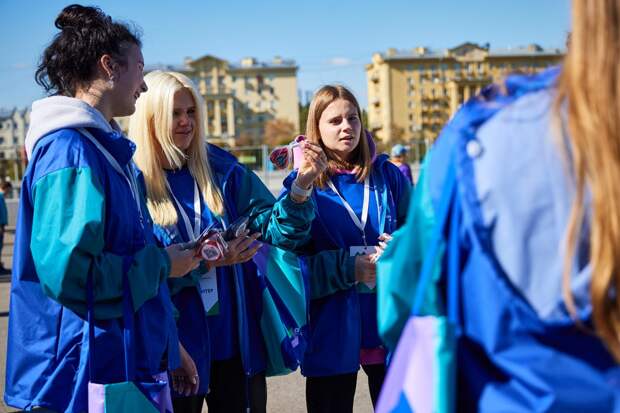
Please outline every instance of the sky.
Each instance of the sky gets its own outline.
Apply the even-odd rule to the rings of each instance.
[[[142,30],[143,50],[146,64],[181,64],[186,57],[197,58],[209,54],[234,62],[251,55],[262,61],[270,61],[275,56],[296,60],[299,67],[298,86],[304,95],[327,83],[339,83],[350,87],[365,108],[367,104],[365,65],[370,63],[373,52],[385,52],[388,48],[407,49],[423,46],[439,49],[451,48],[466,41],[491,44],[491,48],[506,48],[536,43],[544,47],[563,48],[566,35],[570,28],[570,0],[434,0],[376,0],[372,1],[328,0],[297,1],[271,0],[187,0],[183,1],[163,0],[94,0],[80,4],[99,6],[113,18],[134,23]],[[53,23],[61,9],[72,2],[53,0],[0,0],[0,108],[27,107],[32,101],[44,97],[42,89],[34,82],[34,73],[40,55],[57,31]]]

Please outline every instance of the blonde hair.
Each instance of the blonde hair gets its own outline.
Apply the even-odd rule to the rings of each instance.
[[[359,105],[355,97],[348,89],[343,86],[337,85],[327,85],[320,88],[315,94],[310,105],[308,114],[306,130],[306,136],[311,142],[319,144],[322,148],[326,155],[328,160],[328,167],[319,177],[316,181],[317,185],[322,188],[326,185],[327,181],[335,170],[343,167],[347,169],[355,169],[358,182],[362,182],[369,175],[372,166],[372,162],[369,145],[363,127],[361,129],[359,142],[352,155],[352,160],[349,164],[344,164],[323,144],[319,128],[319,121],[324,110],[333,102],[339,99],[343,99],[349,102],[355,106],[360,123],[362,122],[362,113]]]
[[[565,300],[572,314],[576,315],[570,277],[575,249],[583,227],[585,210],[584,201],[587,186],[592,198],[592,217],[590,239],[590,262],[592,269],[590,292],[595,329],[616,359],[620,360],[620,251],[620,78],[618,70],[620,59],[620,2],[616,0],[574,0],[572,10],[573,24],[569,48],[558,83],[558,95],[555,106],[558,113],[567,108],[567,121],[569,145],[566,156],[570,161],[576,184],[576,193],[569,220],[563,289]]]
[[[224,211],[223,199],[220,191],[214,180],[208,159],[204,129],[204,103],[195,86],[187,76],[174,72],[152,71],[143,78],[149,89],[137,101],[135,113],[131,116],[129,124],[129,137],[138,145],[134,158],[135,162],[144,175],[147,193],[147,206],[155,223],[164,226],[173,225],[178,222],[178,216],[168,191],[165,173],[162,167],[162,155],[171,167],[180,169],[186,163],[200,190],[203,199],[210,211],[218,215],[223,215]],[[193,138],[186,154],[175,145],[171,131],[173,122],[174,94],[183,89],[190,91],[196,106],[196,114]]]

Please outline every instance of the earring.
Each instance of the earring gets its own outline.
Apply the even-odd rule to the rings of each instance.
[[[110,75],[110,77],[107,83],[108,83],[109,88],[113,88],[114,86],[114,82],[115,78],[114,75]]]

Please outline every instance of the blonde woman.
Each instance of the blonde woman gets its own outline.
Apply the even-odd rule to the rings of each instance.
[[[310,105],[306,135],[307,139],[322,148],[328,159],[328,168],[320,174],[316,182],[317,187],[312,195],[316,208],[316,216],[312,223],[312,241],[304,247],[308,256],[309,278],[313,300],[310,305],[308,345],[302,365],[302,373],[306,378],[306,403],[309,412],[339,413],[352,411],[358,370],[361,364],[367,375],[373,404],[381,387],[385,370],[385,350],[376,330],[375,259],[383,241],[387,240],[385,233],[390,233],[403,224],[411,185],[385,154],[377,155],[372,139],[363,129],[360,107],[354,95],[345,87],[327,85],[317,91]],[[285,181],[286,190],[290,190],[299,175],[295,170]]]
[[[460,334],[457,348],[457,403],[459,411],[566,412],[611,412],[620,410],[620,338],[620,305],[618,291],[620,284],[620,102],[618,70],[620,59],[620,2],[616,0],[574,0],[571,42],[563,66],[532,77],[509,76],[503,89],[493,87],[464,105],[445,129],[428,158],[408,216],[407,226],[397,234],[379,262],[380,298],[380,326],[387,343],[394,346],[411,310],[422,260],[430,244],[434,224],[448,224],[442,233],[447,240],[447,260],[427,257],[444,263],[432,279],[438,285],[418,292],[427,298],[416,313],[442,315],[447,311]],[[397,404],[400,395],[388,392],[386,385],[384,411]],[[411,348],[398,349],[393,364],[397,380],[400,351],[404,357]],[[451,200],[449,209],[441,208],[442,200]],[[416,327],[412,321],[406,332]],[[390,389],[401,388],[393,382]]]
[[[265,352],[259,325],[260,310],[254,263],[247,263],[257,251],[256,239],[288,249],[295,249],[307,242],[314,213],[312,203],[307,200],[314,180],[326,166],[325,156],[319,146],[305,143],[302,171],[295,183],[296,191],[277,201],[254,173],[236,161],[233,155],[205,142],[203,102],[193,83],[180,73],[155,71],[144,76],[149,90],[137,101],[137,109],[130,122],[129,135],[138,144],[135,159],[146,184],[148,208],[156,225],[156,235],[163,245],[193,241],[208,225],[227,226],[238,217],[248,216],[251,235],[244,235],[230,242],[228,252],[224,257],[177,281],[169,284],[174,302],[180,314],[178,321],[180,341],[195,363],[199,381],[187,373],[177,374],[180,379],[192,384],[195,395],[188,397],[187,391],[175,399],[175,410],[200,412],[205,395],[210,412],[242,412],[248,403],[252,411],[266,411]]]

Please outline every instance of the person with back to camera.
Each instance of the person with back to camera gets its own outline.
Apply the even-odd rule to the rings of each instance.
[[[563,412],[620,412],[620,303],[617,290],[620,283],[620,190],[620,102],[618,70],[620,59],[620,2],[616,0],[573,0],[572,5],[572,31],[570,45],[562,65],[532,76],[509,76],[503,84],[491,86],[463,106],[446,127],[428,155],[409,212],[406,226],[397,232],[379,262],[379,329],[391,349],[403,333],[392,364],[398,372],[399,356],[414,358],[409,332],[415,331],[415,317],[410,317],[414,296],[423,298],[417,316],[447,316],[455,331],[456,379],[452,388],[459,411]],[[399,394],[382,393],[386,409],[399,403]],[[427,289],[418,290],[422,267],[429,282]],[[392,389],[403,383],[395,372]],[[431,253],[439,245],[438,254]]]
[[[411,185],[385,155],[376,155],[372,137],[362,129],[361,110],[353,94],[344,87],[327,85],[317,91],[310,105],[305,139],[322,147],[328,158],[328,167],[317,179],[315,189],[311,195],[316,206],[316,216],[312,223],[312,240],[303,248],[307,259],[312,298],[310,305],[308,345],[302,364],[302,373],[306,378],[306,403],[309,412],[352,412],[358,370],[361,364],[368,377],[371,397],[374,405],[382,384],[385,371],[385,350],[376,330],[375,261],[393,231],[403,223]],[[284,193],[288,192],[297,175],[296,170],[284,180]]]
[[[37,406],[59,412],[85,412],[88,408],[88,382],[116,383],[125,381],[123,338],[123,293],[129,297],[133,307],[135,366],[136,381],[151,382],[168,368],[178,368],[178,342],[166,279],[184,275],[200,263],[192,251],[183,251],[177,246],[162,249],[156,246],[145,200],[133,176],[131,158],[135,147],[120,131],[113,117],[130,115],[135,109],[136,100],[146,89],[143,79],[143,61],[140,38],[127,26],[114,21],[98,8],[72,5],[64,8],[54,22],[59,32],[44,52],[36,74],[37,81],[52,96],[34,102],[26,144],[29,163],[21,188],[19,217],[16,232],[9,318],[5,400],[8,405],[29,410]],[[93,343],[89,340],[87,320],[87,285],[91,285],[95,324]]]

